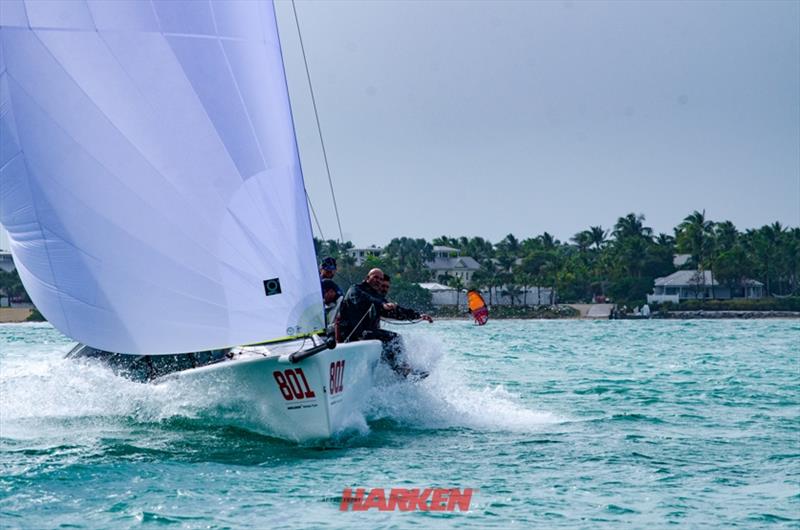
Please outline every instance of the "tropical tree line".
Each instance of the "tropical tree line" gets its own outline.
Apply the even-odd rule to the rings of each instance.
[[[713,221],[702,211],[693,211],[675,227],[672,234],[656,233],[645,223],[645,215],[632,213],[619,218],[613,227],[591,226],[563,242],[547,232],[521,240],[511,234],[494,243],[481,237],[461,237],[441,236],[429,241],[419,238],[400,237],[392,239],[380,255],[370,257],[359,267],[349,252],[355,246],[350,242],[314,240],[317,257],[332,256],[337,259],[339,270],[335,280],[344,288],[362,280],[371,267],[381,267],[393,277],[392,295],[397,302],[424,308],[430,306],[430,293],[418,286],[418,282],[437,281],[458,289],[477,288],[488,294],[490,304],[498,295],[509,297],[513,303],[528,305],[527,292],[547,287],[551,302],[583,302],[602,297],[632,306],[641,304],[652,290],[654,278],[668,275],[676,270],[673,260],[674,254],[687,254],[691,257],[681,268],[710,272],[720,285],[735,287],[748,278],[761,281],[768,296],[800,296],[800,227],[786,227],[777,222],[757,228],[740,230],[730,221]],[[468,283],[454,276],[434,277],[426,264],[433,259],[435,245],[447,246],[457,249],[461,255],[472,257],[481,265]],[[16,271],[9,273],[0,270],[0,294],[18,300],[27,300],[27,295]]]
[[[652,290],[654,278],[669,275],[677,269],[672,260],[677,253],[691,256],[681,268],[711,272],[718,284],[736,287],[748,278],[762,281],[769,296],[800,296],[800,227],[788,228],[777,222],[754,229],[740,230],[730,221],[717,222],[708,218],[704,211],[693,211],[671,233],[656,233],[647,225],[644,214],[630,213],[619,218],[613,227],[591,226],[571,237],[569,241],[560,241],[548,232],[520,240],[511,233],[495,244],[481,237],[463,237],[440,236],[429,242],[424,239],[401,237],[392,239],[380,256],[370,258],[358,268],[348,251],[354,247],[351,242],[315,241],[318,256],[335,256],[340,264],[337,280],[345,286],[361,280],[368,268],[380,266],[405,286],[424,281],[439,281],[456,288],[479,288],[491,298],[503,295],[522,305],[527,305],[527,292],[548,287],[552,302],[579,302],[604,297],[619,303],[641,304]],[[425,264],[433,259],[434,245],[448,246],[459,250],[462,256],[471,256],[481,265],[467,285],[461,278],[447,276],[435,278]]]

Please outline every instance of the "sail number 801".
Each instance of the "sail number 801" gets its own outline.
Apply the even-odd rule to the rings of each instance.
[[[273,374],[282,395],[285,400],[290,401],[296,399],[307,399],[316,397],[315,391],[311,390],[306,378],[301,368],[287,369],[283,371],[274,371]]]
[[[344,377],[345,359],[330,363],[330,379],[329,386],[331,395],[334,395],[343,391],[344,387],[343,383],[344,381]]]

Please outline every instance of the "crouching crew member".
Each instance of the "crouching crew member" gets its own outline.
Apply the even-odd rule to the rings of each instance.
[[[432,319],[429,315],[386,301],[389,282],[387,277],[381,269],[373,268],[367,275],[366,280],[349,288],[341,301],[336,326],[337,342],[349,342],[361,340],[379,340],[383,343],[382,360],[388,363],[394,371],[404,376],[411,374],[412,370],[405,360],[402,339],[398,334],[387,330],[380,329],[380,318],[384,317],[399,320],[425,320],[432,323]]]
[[[332,279],[322,279],[321,283],[323,298],[325,315],[326,335],[331,336],[335,333],[335,321],[342,298],[339,294],[341,291],[337,284]]]

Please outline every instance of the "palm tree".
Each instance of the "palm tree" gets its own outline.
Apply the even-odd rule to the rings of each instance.
[[[483,262],[484,260],[488,260],[494,257],[494,247],[490,241],[488,241],[481,237],[474,237],[469,239],[466,245],[462,250],[466,250],[466,255],[471,256],[479,262]]]
[[[742,245],[737,243],[729,249],[721,251],[715,259],[715,276],[721,284],[725,285],[730,288],[732,292],[736,287],[741,285],[746,276],[746,272],[750,267],[750,261],[748,256]]]
[[[647,246],[649,242],[643,238],[635,237],[629,237],[618,241],[617,248],[617,257],[620,263],[620,267],[626,270],[630,277],[641,278],[645,265],[647,257]]]
[[[772,295],[772,281],[773,277],[777,280],[778,286],[778,291],[780,291],[780,273],[780,269],[783,246],[781,243],[786,232],[780,222],[776,222],[771,225],[766,225],[754,232],[752,240],[753,249],[759,262],[762,266],[763,277],[767,293]]]
[[[713,237],[713,231],[714,223],[706,218],[705,211],[699,212],[695,210],[680,223],[677,228],[677,239],[678,249],[691,254],[694,264],[699,268],[703,267],[708,247],[708,239]]]
[[[459,299],[460,291],[464,289],[464,284],[462,278],[455,276],[446,275],[439,277],[445,280],[446,284],[456,290],[456,308],[458,311],[459,303]]]
[[[335,240],[327,240],[325,241],[313,238],[315,253],[319,259],[330,256],[336,259],[340,268],[347,265],[353,265],[355,261],[348,251],[354,247],[353,243],[349,241],[342,242]]]
[[[445,246],[459,248],[459,245],[457,240],[448,236],[443,235],[432,240],[432,244],[436,246]]]
[[[787,243],[784,248],[786,255],[786,261],[788,276],[789,293],[793,295],[800,294],[798,290],[798,278],[800,275],[800,226],[787,231],[786,236]]]
[[[408,273],[414,276],[421,276],[426,272],[425,264],[433,259],[433,246],[424,239],[417,239],[405,237],[391,239],[389,244],[385,247],[384,251],[387,255],[396,265],[401,273]]]
[[[537,305],[541,305],[541,286],[548,281],[548,272],[551,267],[553,253],[542,250],[538,250],[530,253],[524,258],[519,268],[520,271],[532,278],[536,285],[537,291]]]
[[[652,228],[644,226],[645,215],[641,214],[628,213],[625,217],[620,217],[615,225],[613,233],[615,239],[619,240],[630,237],[650,239],[652,235]]]
[[[511,255],[516,257],[520,249],[520,244],[518,239],[512,234],[508,234],[507,236],[496,245],[498,251],[504,253]]]
[[[533,276],[525,271],[521,265],[514,268],[514,279],[515,283],[521,287],[523,296],[522,303],[523,306],[527,306],[527,300],[528,288],[533,284],[534,280]]]
[[[546,231],[542,235],[537,238],[541,245],[544,250],[552,250],[561,243]]]
[[[506,283],[505,288],[502,292],[502,295],[509,297],[511,304],[509,305],[514,306],[514,301],[518,300],[521,290],[515,285],[510,281]]]
[[[510,272],[512,268],[516,261],[516,257],[513,255],[505,253],[499,253],[496,259],[496,262],[498,267],[502,272],[506,273]]]
[[[704,286],[705,282],[704,270],[712,271],[711,287],[713,299],[714,297],[713,260],[714,250],[714,223],[706,218],[705,211],[699,212],[695,210],[678,225],[676,238],[679,250],[690,253],[694,264],[700,272]]]
[[[785,294],[784,285],[789,285],[789,279],[790,273],[789,266],[790,258],[789,254],[791,238],[791,233],[781,223],[776,221],[770,227],[773,239],[773,258],[775,265],[775,269],[777,285],[777,290],[779,294]]]
[[[478,289],[487,288],[489,295],[489,305],[492,305],[492,290],[498,281],[497,269],[492,261],[488,260],[481,263],[480,269],[475,272],[472,277],[472,286]]]
[[[506,294],[511,293],[511,306],[514,302],[513,288],[514,277],[512,270],[516,262],[518,254],[520,250],[520,243],[513,234],[509,234],[496,245],[497,251],[495,260],[498,272],[495,276],[495,283],[497,287],[504,285],[505,289],[502,294]]]
[[[555,297],[556,289],[560,267],[556,254],[552,252],[547,255],[546,260],[540,270],[541,276],[550,288],[549,297],[549,304],[552,305],[555,303]]]
[[[672,249],[674,247],[675,241],[674,237],[664,233],[660,233],[654,240],[655,244],[660,247]]]
[[[576,245],[581,253],[586,252],[590,245],[593,243],[592,238],[592,234],[590,230],[585,230],[575,234],[571,239]]]
[[[600,226],[591,226],[588,231],[590,235],[591,244],[594,244],[596,250],[600,250],[605,244],[608,233],[608,231],[604,229]]]
[[[723,252],[731,250],[736,245],[739,235],[739,234],[734,224],[730,221],[723,221],[715,224],[714,228],[713,228],[718,251]]]

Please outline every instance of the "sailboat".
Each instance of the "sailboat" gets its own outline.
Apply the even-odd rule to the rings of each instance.
[[[29,295],[48,322],[78,343],[73,355],[105,358],[127,368],[144,366],[149,381],[159,384],[175,378],[203,386],[220,385],[241,392],[263,415],[266,431],[297,441],[329,438],[347,425],[372,384],[372,372],[380,356],[380,342],[366,341],[338,345],[316,336],[325,326],[310,222],[274,8],[272,1],[144,2],[50,2],[3,0],[0,20],[0,222],[7,228],[14,260]]]

